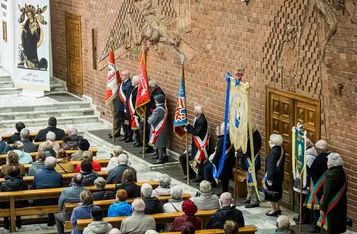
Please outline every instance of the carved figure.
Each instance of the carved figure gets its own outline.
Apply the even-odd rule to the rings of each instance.
[[[332,37],[336,32],[337,28],[337,24],[338,20],[337,21],[337,16],[334,10],[330,4],[330,3],[325,0],[316,0],[316,4],[315,6],[320,13],[323,18],[328,25],[328,29],[326,35],[322,48],[323,51],[325,47]]]

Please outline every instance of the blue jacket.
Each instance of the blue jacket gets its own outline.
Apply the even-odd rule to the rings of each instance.
[[[82,234],[83,232],[82,230],[78,230],[76,226],[78,218],[79,219],[87,219],[91,218],[91,210],[96,207],[96,208],[100,208],[98,206],[90,205],[81,205],[75,208],[74,208],[71,216],[70,221],[74,228],[71,233],[72,234]]]
[[[123,202],[115,202],[111,205],[110,206],[108,212],[108,217],[128,216],[131,216],[132,212],[132,206],[128,203],[125,201],[121,201]]]
[[[10,148],[8,144],[6,142],[2,141],[0,141],[0,154],[7,154]]]
[[[18,154],[19,158],[19,162],[21,165],[26,164],[32,164],[33,160],[31,155],[30,154],[25,152],[21,150],[14,150],[14,152],[16,152]]]

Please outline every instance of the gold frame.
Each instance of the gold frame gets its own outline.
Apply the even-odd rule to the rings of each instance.
[[[7,22],[6,21],[2,21],[2,25],[3,35],[3,39],[6,43],[7,41]]]

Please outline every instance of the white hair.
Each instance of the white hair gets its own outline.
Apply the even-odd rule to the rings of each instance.
[[[144,233],[146,234],[157,234],[159,233],[155,230],[149,230]]]
[[[171,184],[171,178],[170,176],[166,174],[161,174],[163,175],[160,175],[158,179],[159,185],[160,187],[165,188],[169,188]]]
[[[155,88],[157,85],[155,81],[155,80],[150,79],[148,83],[149,87],[151,88]]]
[[[30,135],[30,131],[27,129],[25,128],[21,130],[20,135],[21,139],[28,139]]]
[[[328,156],[328,164],[334,166],[332,167],[342,166],[343,164],[343,160],[341,156],[339,155],[341,154],[335,153],[330,153]]]
[[[14,144],[15,148],[19,150],[24,150],[24,144],[20,141],[16,141]]]
[[[46,168],[51,170],[55,168],[57,161],[55,157],[49,156],[50,157],[46,157],[45,162],[45,166]]]
[[[123,153],[123,148],[120,146],[115,146],[113,150],[114,153],[119,155]]]
[[[270,137],[269,144],[272,149],[275,146],[281,146],[283,142],[283,139],[281,135],[279,134],[271,134]]]
[[[290,224],[289,219],[289,217],[285,215],[280,215],[277,220],[277,224],[278,228],[283,229],[289,228]]]
[[[94,180],[94,184],[96,187],[96,188],[100,189],[104,189],[106,185],[106,180],[102,177],[98,177],[98,178]]]
[[[119,229],[115,228],[114,228],[110,230],[109,234],[121,234],[121,231]]]
[[[118,156],[118,160],[119,164],[127,164],[128,162],[128,158],[126,154],[121,154]]]
[[[133,76],[132,81],[132,85],[135,86],[139,84],[140,78],[138,75],[134,75],[136,76]]]
[[[147,183],[146,183],[142,185],[141,188],[142,197],[144,198],[148,198],[152,196],[152,193],[153,189],[151,185]]]
[[[210,193],[211,191],[211,183],[205,180],[204,180],[200,183],[199,188],[202,193]]]
[[[203,114],[204,113],[203,108],[203,107],[199,105],[200,106],[195,106],[194,109],[197,114]]]
[[[220,130],[223,135],[224,133],[224,128],[225,122],[222,122],[220,126]],[[228,134],[229,127],[229,124],[227,123],[226,130]]]
[[[324,140],[320,140],[315,143],[315,148],[318,149],[322,150],[323,151],[328,151],[328,145],[326,141]]]
[[[85,159],[89,160],[90,161],[94,160],[93,159],[93,152],[92,152],[88,150],[89,151],[84,151],[82,154],[82,158]]]
[[[141,198],[137,198],[133,201],[132,206],[133,211],[140,212],[144,212],[145,208],[145,204],[143,200]]]
[[[220,199],[222,206],[229,206],[232,202],[232,197],[231,193],[227,192],[225,192],[221,194]]]
[[[178,200],[182,198],[182,193],[183,193],[182,189],[178,186],[176,186],[171,189],[171,194],[172,198]]]
[[[78,130],[76,128],[72,127],[68,129],[68,134],[69,136],[76,135],[78,134]]]
[[[56,134],[54,132],[50,131],[46,134],[46,140],[55,141],[56,137]]]

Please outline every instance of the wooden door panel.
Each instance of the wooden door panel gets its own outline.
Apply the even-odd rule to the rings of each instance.
[[[314,104],[310,104],[310,103],[297,100],[295,103],[295,107],[296,111],[295,114],[295,118],[297,122],[299,121],[303,123],[304,124],[304,128],[307,132],[307,137],[313,142],[317,142],[320,138],[320,109],[319,105]]]

